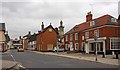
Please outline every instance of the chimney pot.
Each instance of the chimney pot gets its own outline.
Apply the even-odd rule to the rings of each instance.
[[[91,11],[87,13],[86,18],[86,22],[87,22],[92,20],[92,16]]]
[[[42,21],[41,29],[44,30],[44,23]]]

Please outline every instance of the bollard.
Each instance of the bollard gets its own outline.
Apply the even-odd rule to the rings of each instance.
[[[105,55],[103,51],[103,56],[101,57],[105,58]]]

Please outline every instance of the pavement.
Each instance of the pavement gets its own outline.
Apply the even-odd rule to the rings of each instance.
[[[22,68],[117,68],[119,67],[115,65],[105,64],[97,62],[96,62],[80,59],[80,55],[78,58],[77,56],[81,54],[79,53],[72,53],[68,54],[65,52],[60,52],[57,54],[58,53],[48,52],[44,52],[32,51],[26,50],[23,52],[18,52],[15,50],[11,50],[9,51],[4,54],[3,54],[2,58],[2,62],[3,60],[7,60],[12,61],[11,56],[12,55],[16,62],[22,63],[20,64],[23,66],[25,67],[23,67],[19,66]],[[18,67],[18,65],[14,67],[15,69],[16,70],[16,67],[18,70],[22,70]],[[92,57],[95,55],[84,55],[84,57],[92,56]],[[5,62],[8,64],[9,64],[9,62]],[[12,63],[11,65],[13,65]],[[13,68],[11,69],[13,70]]]
[[[119,66],[119,59],[113,59],[113,56],[109,55],[105,55],[107,56],[104,58],[102,58],[102,55],[98,55],[97,58],[98,59],[96,62],[95,58],[96,59],[95,57],[97,57],[93,54],[89,54],[75,53],[69,53],[69,54],[66,52],[61,52],[57,53],[51,52],[45,52],[31,51],[33,52],[41,54],[51,55],[56,56],[64,57],[76,59],[81,60],[85,60],[95,62],[107,64]]]
[[[4,55],[6,55],[10,52],[8,51],[7,51],[3,53],[1,51],[0,54],[0,58],[1,56],[0,61],[0,65],[2,69],[9,69],[17,65],[17,62],[9,60],[5,60],[1,57]],[[11,59],[11,56],[10,57]]]
[[[17,62],[6,60],[0,60],[1,63],[2,61],[2,68],[9,69],[17,65]]]

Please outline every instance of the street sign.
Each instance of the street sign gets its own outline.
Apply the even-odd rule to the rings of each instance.
[[[97,36],[94,36],[94,41],[97,41]]]

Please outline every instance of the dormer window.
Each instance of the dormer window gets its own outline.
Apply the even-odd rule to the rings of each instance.
[[[117,22],[117,19],[115,18],[111,18],[111,22]]]
[[[95,21],[90,21],[90,26],[91,26],[95,25]]]

